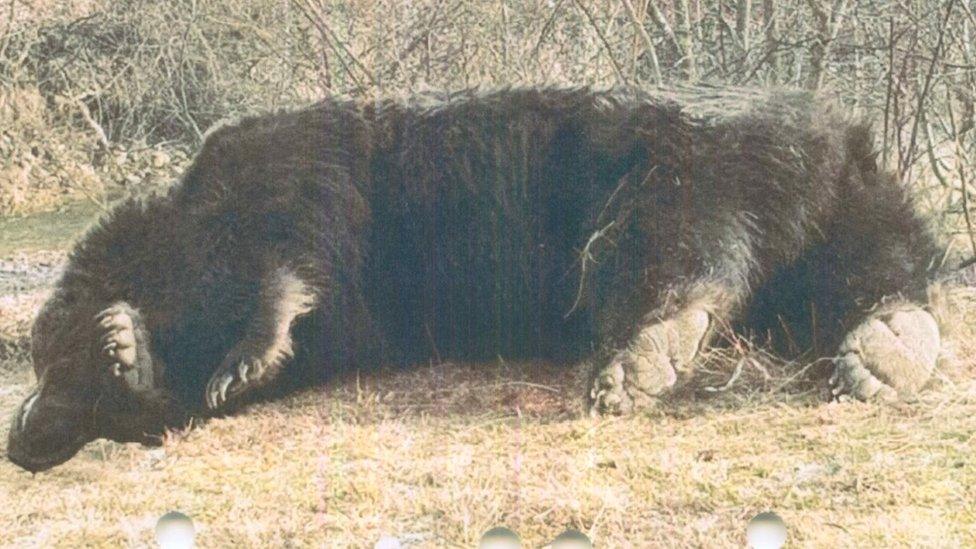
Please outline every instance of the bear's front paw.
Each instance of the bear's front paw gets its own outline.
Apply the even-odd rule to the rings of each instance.
[[[101,333],[98,343],[102,359],[114,376],[119,377],[125,372],[133,368],[136,362],[136,340],[133,320],[130,313],[124,305],[117,304],[99,313],[95,318]]]
[[[152,358],[150,354],[148,336],[138,311],[124,302],[118,302],[95,315],[96,331],[96,348],[99,363],[112,377],[120,379],[132,389],[139,392],[152,390],[155,386],[155,375]]]
[[[592,416],[629,414],[635,410],[651,407],[656,401],[656,397],[674,385],[676,378],[676,373],[667,356],[661,353],[641,354],[631,350],[625,350],[616,354],[607,366],[600,371],[594,380],[589,395],[592,404],[590,411]]]
[[[231,353],[220,367],[215,371],[207,385],[205,393],[206,407],[211,410],[217,410],[225,406],[228,402],[244,393],[250,388],[257,385],[264,376],[267,369],[262,360],[253,357]]]
[[[616,353],[606,366],[597,372],[588,394],[591,404],[590,415],[610,414],[621,415],[656,404],[658,397],[676,385],[678,371],[688,371],[706,340],[711,320],[708,312],[699,308],[688,308],[668,319],[651,324],[641,330],[625,349]]]

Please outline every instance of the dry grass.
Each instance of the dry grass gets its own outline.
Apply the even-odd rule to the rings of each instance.
[[[365,547],[386,533],[411,541],[410,547],[473,547],[481,532],[501,523],[518,530],[531,547],[541,545],[569,525],[589,533],[601,547],[742,547],[745,521],[760,510],[774,509],[787,520],[793,547],[959,547],[976,545],[976,381],[940,382],[918,402],[895,407],[858,404],[822,404],[819,388],[802,375],[787,383],[786,371],[767,361],[761,384],[746,375],[724,392],[689,391],[653,412],[630,418],[580,419],[577,380],[570,370],[539,364],[438,365],[352,377],[275,402],[255,405],[246,414],[210,421],[190,431],[168,437],[159,449],[97,441],[65,465],[34,477],[5,462],[0,465],[0,543],[10,547],[143,546],[151,542],[155,518],[172,508],[182,510],[196,519],[201,547],[250,546]],[[0,409],[11,410],[28,389],[25,357],[17,355],[0,392]],[[725,360],[724,374],[713,359],[712,376],[728,378],[736,362]],[[955,320],[971,322],[974,308]],[[960,342],[973,342],[970,332]]]
[[[167,164],[155,154],[142,154],[149,146],[172,157],[196,149],[205,130],[220,119],[306,103],[337,94],[368,98],[440,88],[542,84],[649,84],[700,80],[733,84],[816,87],[876,120],[887,164],[902,171],[941,230],[962,234],[960,252],[970,257],[976,250],[968,214],[976,153],[976,115],[973,108],[976,67],[970,38],[975,17],[966,2],[943,0],[910,3],[844,2],[836,13],[817,0],[785,0],[763,3],[708,0],[657,3],[610,0],[500,0],[482,3],[465,0],[171,0],[163,3],[134,0],[0,0],[0,212],[22,212],[50,207],[65,192],[100,193],[121,184],[144,186],[145,162]]]
[[[414,541],[410,547],[471,547],[483,530],[506,523],[537,547],[569,525],[587,531],[601,547],[742,547],[745,521],[759,510],[774,509],[786,519],[795,547],[976,547],[976,376],[963,375],[976,353],[976,302],[970,292],[953,296],[944,319],[953,330],[957,365],[916,403],[896,407],[822,403],[822,386],[809,378],[821,365],[782,364],[744,341],[713,354],[696,386],[654,412],[630,418],[579,419],[578,385],[572,372],[540,364],[440,365],[346,379],[169,437],[158,450],[98,441],[62,467],[35,477],[0,461],[0,545],[12,547],[147,546],[157,516],[178,508],[197,520],[200,546],[368,546],[383,533]],[[636,26],[618,1],[468,2],[461,0],[346,2],[295,0],[142,3],[75,0],[61,3],[21,0],[0,5],[0,214],[56,208],[64,199],[84,196],[103,202],[121,187],[149,188],[173,179],[202,130],[221,117],[308,101],[333,92],[366,96],[441,87],[522,83],[654,82],[641,28],[652,34],[667,80],[680,79],[682,54],[635,1],[640,21]],[[799,83],[807,76],[809,53],[807,1],[780,7],[782,45],[768,56],[770,32],[747,48],[728,25],[727,3],[699,2],[692,37],[700,77],[740,83]],[[888,16],[873,18],[870,8],[858,25],[847,25],[842,42],[866,47],[836,48],[826,66],[827,85],[882,120],[888,64],[860,52],[887,50]],[[32,383],[24,346],[29,318],[44,296],[42,288],[0,290],[0,413],[10,413]],[[959,225],[961,189],[972,180],[949,160],[942,160],[950,185],[914,184],[929,210],[947,212],[941,226]],[[897,44],[898,89],[923,85],[913,51],[931,51],[942,11],[925,8],[919,29],[920,42]],[[930,114],[964,112],[964,96],[941,103],[945,90],[970,82],[972,71],[940,68]],[[893,113],[888,144],[910,131],[913,112]],[[968,160],[973,134],[960,130],[947,153]],[[953,40],[948,55],[961,66],[972,66],[965,40]],[[0,221],[0,255],[10,261],[9,233]],[[916,19],[895,8],[898,29]],[[753,11],[754,39],[760,36],[762,13]],[[901,103],[914,106],[919,91],[911,87]],[[936,146],[948,138],[936,127]]]
[[[149,192],[171,183],[188,163],[188,155],[178,148],[164,144],[150,147],[144,143],[132,143],[125,147],[113,145],[102,147],[89,131],[71,127],[63,122],[74,117],[77,106],[60,101],[54,108],[34,88],[6,88],[0,84],[0,215],[16,215],[55,210],[67,203],[85,199],[104,206],[122,191]]]

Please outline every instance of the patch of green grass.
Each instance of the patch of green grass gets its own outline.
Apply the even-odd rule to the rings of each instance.
[[[55,211],[34,213],[21,216],[0,216],[0,257],[17,252],[28,252],[42,250],[64,250],[93,223],[102,212],[102,207],[91,201],[78,201],[65,204]]]

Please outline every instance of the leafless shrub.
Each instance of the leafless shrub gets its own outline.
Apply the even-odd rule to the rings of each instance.
[[[754,85],[789,85],[823,89],[877,120],[884,160],[914,184],[944,233],[957,237],[953,252],[976,256],[976,237],[972,237],[976,160],[976,93],[976,15],[969,1],[885,2],[878,0],[811,0],[718,2],[713,0],[550,0],[470,2],[463,0],[376,1],[308,0],[174,0],[169,2],[76,0],[43,10],[13,1],[6,3],[0,29],[0,88],[34,88],[51,104],[64,105],[57,120],[87,134],[87,148],[128,147],[130,143],[176,143],[191,148],[210,125],[225,117],[306,103],[330,93],[369,97],[436,88],[582,82],[598,85],[702,80]]]

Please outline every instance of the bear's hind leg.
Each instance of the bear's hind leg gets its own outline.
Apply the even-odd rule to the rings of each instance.
[[[745,300],[746,292],[743,285],[716,281],[703,281],[670,293],[677,293],[679,304],[647,315],[639,324],[635,334],[622,348],[618,348],[595,374],[589,389],[590,415],[611,414],[626,414],[653,405],[657,398],[674,387],[680,374],[689,373],[701,350],[712,340],[718,326],[726,324],[738,304]]]
[[[834,371],[829,380],[832,394],[837,398],[852,397],[859,400],[896,400],[910,397],[920,390],[930,378],[939,358],[941,346],[939,327],[931,314],[913,303],[903,302],[894,305],[887,305],[874,312],[847,334],[834,361]]]

